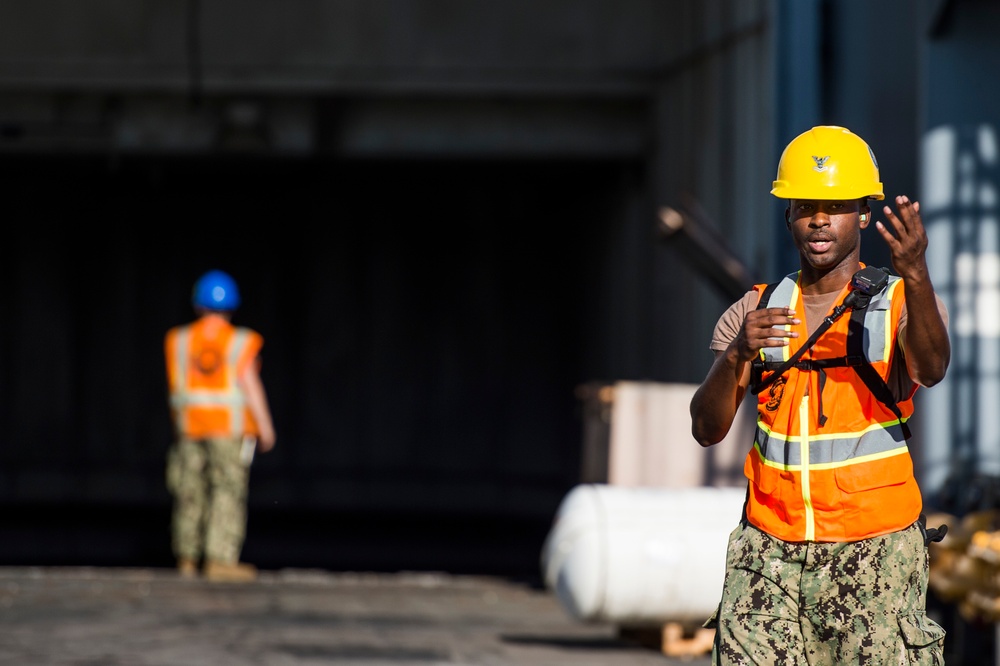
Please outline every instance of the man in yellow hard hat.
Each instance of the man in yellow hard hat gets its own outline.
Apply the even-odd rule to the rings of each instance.
[[[749,482],[742,520],[730,536],[725,583],[719,610],[705,625],[717,627],[713,664],[942,664],[944,630],[925,615],[929,542],[944,534],[926,527],[908,446],[914,392],[942,381],[950,360],[946,310],[934,291],[925,258],[928,243],[917,202],[898,195],[874,226],[891,253],[892,271],[867,266],[860,260],[862,231],[873,222],[870,201],[884,199],[876,157],[864,140],[843,127],[817,126],[797,136],[783,151],[771,193],[787,202],[784,222],[801,259],[799,270],[774,283],[756,285],[720,317],[710,345],[716,360],[691,401],[692,433],[702,446],[711,446],[725,437],[748,390],[757,397],[758,417],[755,437],[743,468]]]

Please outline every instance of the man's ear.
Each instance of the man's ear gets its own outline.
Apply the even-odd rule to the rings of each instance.
[[[859,216],[860,229],[865,229],[869,225],[871,218],[871,210],[869,205],[863,203]]]
[[[786,207],[784,214],[786,226],[786,228],[790,229],[790,207]]]

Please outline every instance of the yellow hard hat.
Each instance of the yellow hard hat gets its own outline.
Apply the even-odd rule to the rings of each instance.
[[[884,199],[883,189],[875,156],[866,142],[845,128],[837,126],[817,126],[799,135],[788,144],[782,153],[771,193],[778,198],[793,199],[847,200],[865,197],[878,200]]]

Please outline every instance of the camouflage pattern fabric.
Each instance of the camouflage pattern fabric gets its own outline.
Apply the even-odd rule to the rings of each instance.
[[[928,552],[918,523],[899,532],[851,543],[784,542],[743,523],[730,534],[724,590],[719,609],[704,626],[717,628],[712,663],[721,665],[742,664],[758,666],[812,666],[942,664],[945,631],[925,614],[928,577]]]
[[[172,544],[175,557],[197,560],[204,556],[217,561],[233,563],[238,561],[246,530],[246,504],[250,467],[240,459],[241,438],[223,437],[204,439],[190,439],[182,438],[173,444],[168,452],[166,476],[168,489],[174,498],[172,525]]]

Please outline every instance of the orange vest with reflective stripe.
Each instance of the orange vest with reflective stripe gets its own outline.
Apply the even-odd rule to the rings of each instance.
[[[194,438],[251,435],[258,435],[257,426],[246,404],[245,397],[236,379],[251,363],[255,362],[263,343],[262,337],[250,329],[234,326],[220,315],[208,314],[191,324],[170,328],[165,339],[165,351],[171,411],[178,434]]]
[[[744,472],[750,482],[746,509],[748,522],[781,540],[834,542],[853,541],[893,532],[911,525],[920,515],[922,501],[900,420],[882,403],[876,399],[852,367],[824,368],[827,378],[822,384],[822,409],[828,420],[819,426],[820,371],[792,368],[780,379],[758,394],[758,421],[754,444],[745,461]],[[904,298],[901,278],[892,276],[886,289],[872,298],[864,315],[863,340],[864,355],[885,381],[896,349],[895,341]],[[802,358],[815,359],[846,357],[851,318],[843,315]],[[788,307],[805,314],[796,272],[783,279],[770,296],[768,307]],[[810,337],[803,317],[802,324],[785,326],[799,334],[788,346],[762,349],[761,356],[765,361],[785,361]],[[904,422],[913,414],[912,393],[898,404]],[[834,303],[840,304],[849,291],[847,285]],[[761,294],[767,284],[753,287]]]

